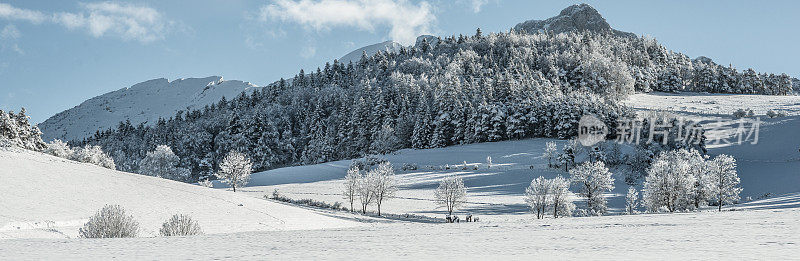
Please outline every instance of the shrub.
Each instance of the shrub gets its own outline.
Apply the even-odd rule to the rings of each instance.
[[[181,214],[175,214],[168,220],[163,223],[160,232],[160,236],[184,236],[199,235],[203,234],[203,233],[197,221],[193,220],[190,216]]]
[[[740,108],[741,109],[739,109],[733,113],[733,117],[739,119],[737,118],[753,117],[754,115],[754,111],[753,113],[752,109],[745,110]]]
[[[770,118],[774,118],[785,117],[787,116],[785,112],[775,112],[774,110],[770,110],[765,114]]]
[[[121,206],[117,205],[106,205],[93,216],[88,221],[79,231],[80,236],[84,238],[123,238],[136,237],[139,230],[139,223],[133,219],[133,216],[129,216]]]
[[[379,156],[373,155],[368,155],[363,158],[359,159],[355,159],[351,161],[350,168],[358,167],[358,169],[363,170],[370,170],[372,167],[388,161],[384,158]]]
[[[85,145],[83,148],[78,148],[72,155],[73,160],[85,163],[88,163],[111,169],[116,169],[114,161],[109,155],[104,152],[100,146]]]
[[[204,187],[211,188],[213,188],[213,182],[207,179],[203,179],[205,180],[198,181],[198,184]]]
[[[74,151],[71,147],[61,140],[56,139],[51,142],[47,144],[43,152],[54,156],[66,159],[70,159],[73,155]]]

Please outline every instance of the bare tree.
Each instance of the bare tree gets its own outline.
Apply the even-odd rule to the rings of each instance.
[[[381,216],[381,207],[383,202],[394,195],[397,190],[397,183],[391,163],[385,162],[378,165],[378,167],[368,172],[367,177],[371,184],[377,209],[378,216]]]
[[[360,202],[362,209],[362,214],[366,214],[367,209],[368,205],[374,201],[373,184],[372,186],[373,180],[369,175],[364,175],[360,174],[356,180],[356,192]]]
[[[540,176],[532,180],[528,188],[526,188],[525,194],[526,198],[525,199],[526,203],[530,206],[531,210],[536,213],[538,219],[543,219],[546,209],[549,204],[548,200],[550,200],[548,196],[550,188],[549,180],[548,180],[541,176]]]
[[[551,141],[546,143],[545,151],[544,152],[542,156],[549,158],[548,159],[548,167],[551,168],[553,167],[552,160],[553,157],[556,156],[557,152],[557,144],[553,141]]]
[[[356,166],[348,169],[347,174],[344,181],[343,188],[344,186],[343,193],[344,198],[348,200],[350,204],[350,211],[353,212],[354,210],[354,202],[358,196],[358,187],[359,179],[361,179],[363,175],[357,166]]]
[[[440,206],[445,207],[451,216],[454,210],[462,205],[466,196],[466,188],[463,182],[462,178],[452,175],[451,175],[441,180],[437,189],[434,193],[435,198],[437,202]]]
[[[219,165],[220,170],[215,175],[224,183],[228,184],[232,187],[234,192],[236,192],[236,188],[244,186],[248,183],[252,169],[252,164],[249,158],[247,158],[244,154],[234,151],[227,154]]]
[[[632,186],[630,186],[626,195],[626,212],[629,214],[634,214],[636,208],[639,204],[639,195],[637,190]]]

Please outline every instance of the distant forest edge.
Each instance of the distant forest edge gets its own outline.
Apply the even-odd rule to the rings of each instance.
[[[359,157],[368,154],[389,152],[404,148],[429,148],[479,142],[542,137],[567,139],[576,135],[578,121],[583,114],[593,114],[614,129],[618,118],[635,116],[633,112],[619,102],[634,92],[675,91],[751,94],[792,95],[792,79],[786,74],[767,74],[718,65],[704,57],[692,60],[682,53],[669,51],[654,39],[585,31],[554,34],[546,32],[529,34],[514,31],[484,35],[478,30],[475,35],[425,39],[413,47],[405,47],[396,52],[379,52],[371,56],[364,55],[359,62],[344,64],[334,61],[309,74],[301,70],[293,79],[283,79],[251,93],[220,101],[200,110],[180,111],[174,116],[150,125],[121,122],[117,128],[97,132],[92,138],[70,141],[72,146],[99,145],[112,156],[119,170],[137,172],[140,160],[159,145],[169,145],[180,159],[179,166],[191,171],[191,180],[206,179],[217,169],[216,163],[229,151],[239,151],[251,157],[255,171],[300,164],[309,164]]]

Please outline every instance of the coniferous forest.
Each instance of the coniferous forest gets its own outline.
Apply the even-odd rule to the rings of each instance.
[[[718,65],[704,57],[692,60],[683,54],[667,50],[654,39],[588,32],[526,34],[515,32],[483,34],[479,29],[475,35],[425,39],[396,53],[380,52],[372,56],[363,56],[359,62],[344,64],[334,61],[313,72],[300,71],[294,78],[281,80],[252,92],[229,98],[199,110],[178,112],[175,116],[147,125],[122,122],[116,128],[96,133],[93,137],[79,141],[70,141],[72,145],[99,145],[112,156],[119,170],[137,172],[140,159],[160,145],[168,145],[180,159],[179,166],[191,171],[189,182],[207,178],[218,169],[217,163],[230,151],[236,150],[251,156],[254,170],[259,171],[285,166],[316,163],[359,157],[367,154],[386,153],[405,148],[432,148],[460,144],[537,137],[570,138],[576,135],[578,120],[585,114],[593,114],[602,120],[613,130],[618,119],[635,114],[619,102],[634,92],[674,91],[786,95],[792,93],[792,79],[787,75],[762,74],[750,69],[739,72],[735,68]]]

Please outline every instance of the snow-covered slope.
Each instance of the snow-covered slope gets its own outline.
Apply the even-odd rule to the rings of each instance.
[[[132,86],[98,96],[88,100],[75,107],[57,114],[38,125],[43,132],[43,138],[47,141],[55,138],[65,140],[81,139],[90,136],[99,130],[103,130],[117,126],[120,121],[130,120],[134,125],[145,122],[149,124],[156,122],[159,117],[166,118],[174,116],[177,111],[184,110],[199,109],[206,105],[218,102],[223,97],[230,99],[244,91],[251,91],[257,86],[247,82],[237,81],[225,81],[219,76],[212,77],[179,79],[171,82],[164,78],[151,80],[136,84]]]
[[[20,150],[0,150],[0,180],[2,184],[0,203],[0,239],[39,237],[76,237],[80,226],[92,215],[106,204],[120,204],[139,221],[143,236],[156,236],[161,224],[173,214],[188,214],[197,220],[206,234],[252,231],[335,228],[353,226],[359,223],[323,215],[313,211],[246,196],[241,193],[209,188],[152,177],[110,170],[92,165],[70,161],[36,152]]]
[[[620,31],[613,29],[599,13],[596,9],[587,4],[578,4],[566,8],[561,11],[559,15],[543,20],[531,20],[520,23],[515,26],[514,30],[521,32],[535,33],[540,32],[547,31],[555,33],[559,33],[573,31],[587,31],[608,33],[612,33],[621,36],[635,37],[635,34]]]
[[[410,213],[442,217],[444,211],[436,205],[433,194],[439,180],[446,175],[453,174],[462,177],[468,189],[467,202],[459,213],[471,213],[483,216],[488,220],[529,213],[524,201],[524,191],[532,179],[539,176],[550,178],[560,175],[568,175],[562,170],[555,170],[547,167],[548,159],[541,157],[545,144],[553,139],[527,139],[523,140],[472,144],[423,150],[405,149],[384,157],[398,169],[397,175],[402,187],[396,196],[382,206],[386,213]],[[737,108],[752,108],[762,119],[758,144],[726,145],[708,144],[710,155],[729,154],[736,158],[743,189],[742,202],[763,197],[800,192],[800,174],[800,141],[797,137],[800,126],[800,97],[795,96],[674,94],[642,94],[631,97],[626,103],[639,110],[662,109],[672,108],[683,115],[714,120],[730,119],[730,114]],[[341,196],[341,182],[351,161],[343,160],[313,165],[282,168],[254,174],[248,189],[251,196],[259,197],[276,189],[286,196],[296,199],[309,198],[331,203],[344,201]],[[621,212],[624,206],[624,195],[629,186],[624,183],[624,170],[613,170],[616,188],[607,195],[612,214]],[[769,119],[762,115],[769,110],[785,112],[789,117]],[[398,170],[406,163],[418,165],[419,169],[411,171]],[[487,155],[493,158],[493,166],[488,167],[486,163]],[[561,147],[565,141],[555,140]],[[800,204],[800,200],[795,200],[792,204]]]
[[[379,43],[363,47],[355,50],[341,57],[338,61],[344,64],[351,62],[356,63],[360,60],[364,52],[367,56],[371,56],[379,51],[398,52],[403,46],[402,44],[392,41],[387,41],[385,42]]]

